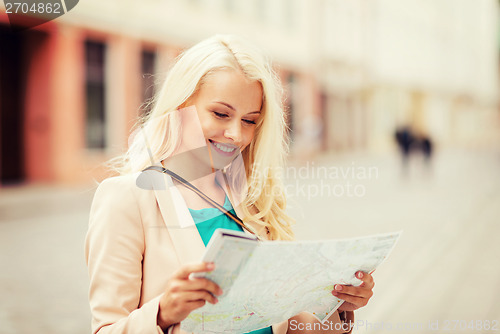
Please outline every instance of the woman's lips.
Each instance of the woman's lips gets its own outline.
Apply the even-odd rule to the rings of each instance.
[[[214,150],[221,155],[226,157],[230,157],[234,155],[238,150],[238,147],[233,145],[220,143],[210,140],[209,141]]]

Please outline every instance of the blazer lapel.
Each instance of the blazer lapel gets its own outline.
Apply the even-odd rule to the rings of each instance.
[[[176,251],[180,264],[199,262],[205,250],[204,244],[189,212],[185,202],[180,194],[173,184],[169,175],[155,171],[147,171],[154,177],[153,188],[158,206],[164,222]]]

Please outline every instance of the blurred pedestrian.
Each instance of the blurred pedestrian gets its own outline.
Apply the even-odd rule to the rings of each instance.
[[[429,135],[421,133],[420,134],[413,132],[409,126],[403,126],[395,130],[395,139],[397,143],[401,157],[402,171],[404,176],[408,176],[411,160],[411,156],[421,155],[425,164],[424,168],[427,170],[431,168],[431,162],[433,151],[433,142]]]
[[[402,160],[402,168],[405,173],[408,167],[408,162],[412,145],[414,142],[414,138],[409,127],[405,126],[400,128],[396,130],[395,134],[395,138],[398,145]]]

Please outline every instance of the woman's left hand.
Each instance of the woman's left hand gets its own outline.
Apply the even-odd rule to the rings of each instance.
[[[335,296],[345,301],[339,308],[339,311],[353,311],[367,305],[368,301],[373,295],[374,280],[371,274],[359,271],[356,273],[356,277],[362,281],[361,285],[357,287],[349,285],[345,285],[335,284],[332,293]]]

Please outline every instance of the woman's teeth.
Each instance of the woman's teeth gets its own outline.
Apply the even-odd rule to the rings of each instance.
[[[234,151],[235,150],[234,146],[233,148],[228,147],[224,145],[222,145],[218,143],[213,142],[214,146],[215,146],[222,151],[225,152],[229,153]]]

